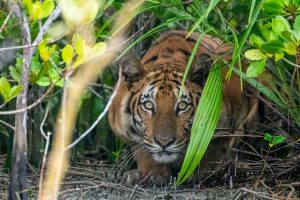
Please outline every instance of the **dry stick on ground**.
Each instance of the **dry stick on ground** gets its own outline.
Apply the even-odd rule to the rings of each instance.
[[[23,110],[23,109],[27,107],[27,96],[28,90],[30,69],[30,65],[35,49],[34,47],[23,48],[23,65],[21,73],[21,80],[20,84],[23,85],[23,89],[17,98],[16,109],[23,111],[16,114],[15,119],[15,131],[13,144],[12,159],[12,172],[10,178],[9,199],[13,200],[18,199],[28,199],[26,183],[27,144],[27,109]],[[16,16],[20,23],[23,41],[23,46],[31,45],[31,38],[28,20],[22,9],[17,2],[10,2],[9,6]],[[35,46],[40,43],[46,31],[50,26],[54,20],[58,17],[60,13],[60,9],[56,8],[49,17],[45,23],[40,30],[35,40],[32,45]]]

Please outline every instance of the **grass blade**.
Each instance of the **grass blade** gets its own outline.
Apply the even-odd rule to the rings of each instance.
[[[222,88],[221,90],[222,81],[220,73],[220,64],[218,61],[213,67],[213,68],[210,72],[207,80],[201,97],[197,109],[194,122],[192,128],[191,136],[190,141],[184,161],[180,172],[178,177],[177,184],[182,184],[193,172],[198,165],[205,152],[210,141],[212,137],[218,122],[221,109],[222,95]]]
[[[198,20],[194,25],[187,35],[186,38],[187,38],[194,32],[196,28],[198,28],[201,23],[209,14],[215,7],[219,2],[221,0],[211,0],[208,7],[204,12],[204,13]]]

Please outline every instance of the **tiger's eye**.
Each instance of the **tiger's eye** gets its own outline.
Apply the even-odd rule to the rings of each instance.
[[[188,105],[188,103],[184,101],[180,101],[182,102],[179,102],[177,106],[178,110],[183,110],[187,109]]]
[[[150,101],[147,101],[143,103],[143,107],[148,110],[152,110],[154,108],[154,104]]]

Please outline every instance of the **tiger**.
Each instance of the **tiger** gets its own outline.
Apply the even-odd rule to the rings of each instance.
[[[122,74],[108,113],[109,122],[113,132],[124,140],[129,145],[138,168],[125,173],[124,177],[125,183],[131,185],[147,180],[157,183],[166,183],[172,175],[176,176],[183,161],[188,145],[195,112],[207,78],[214,60],[221,58],[228,61],[231,59],[232,46],[226,44],[219,38],[202,34],[200,44],[196,52],[186,80],[184,84],[182,96],[178,99],[182,80],[188,62],[198,38],[200,37],[200,33],[193,33],[187,37],[188,33],[182,30],[171,30],[162,34],[152,45],[140,60],[134,55],[125,56],[119,62]],[[237,132],[251,127],[255,123],[258,107],[257,99],[246,94],[247,86],[241,91],[239,76],[233,74],[229,80],[225,80],[225,76],[228,71],[228,67],[223,67],[221,72],[223,80],[222,87],[222,107],[217,128],[227,128]],[[204,169],[214,165],[212,161],[218,161],[233,141],[221,139],[212,140],[201,162],[199,167]]]

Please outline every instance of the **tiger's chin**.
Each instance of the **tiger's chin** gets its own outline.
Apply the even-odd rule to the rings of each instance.
[[[153,160],[158,163],[163,164],[167,164],[169,163],[176,162],[177,159],[178,161],[179,155],[178,153],[174,153],[166,151],[162,151],[155,153],[151,153]]]

